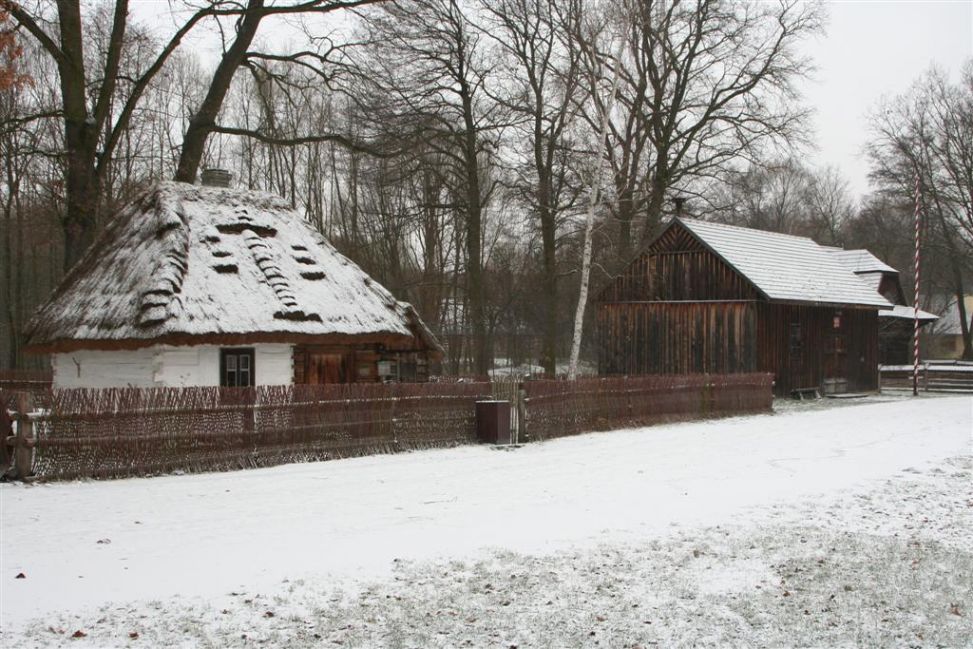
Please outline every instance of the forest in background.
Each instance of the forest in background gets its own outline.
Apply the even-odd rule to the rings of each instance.
[[[165,33],[131,18],[127,0],[80,5],[76,0],[0,1],[0,228],[0,368],[37,367],[43,360],[22,353],[23,329],[31,314],[120,206],[162,178],[193,182],[205,166],[229,169],[237,186],[281,194],[339,249],[402,299],[411,302],[447,348],[446,372],[483,374],[500,358],[553,372],[568,358],[581,279],[587,210],[591,209],[591,289],[594,295],[674,213],[811,237],[823,244],[868,249],[901,271],[907,295],[911,293],[913,197],[918,176],[925,226],[922,307],[938,312],[950,297],[973,292],[973,62],[966,62],[958,81],[933,68],[903,94],[873,107],[869,148],[873,191],[858,202],[837,169],[809,167],[801,158],[814,141],[798,88],[812,69],[798,45],[824,28],[823,6],[804,2],[517,0],[216,1],[173,6],[174,28]],[[186,42],[205,29],[221,44],[218,55],[203,57]],[[962,313],[967,357],[973,359],[968,313]],[[325,19],[341,14],[340,28],[324,29]]]

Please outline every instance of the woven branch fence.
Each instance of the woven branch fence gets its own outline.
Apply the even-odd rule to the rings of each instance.
[[[411,384],[406,383],[234,388],[73,389],[52,391],[49,410],[33,417],[35,436],[34,475],[44,479],[149,475],[178,471],[222,470],[466,444],[475,441],[475,401],[490,395],[489,383]]]
[[[659,375],[621,378],[594,378],[571,381],[545,380],[524,382],[526,419],[522,439],[541,440],[589,432],[648,425],[663,422],[769,411],[772,404],[772,375],[760,373],[724,375]]]
[[[16,401],[19,394],[27,394],[33,407],[44,407],[48,401],[53,379],[53,373],[49,370],[0,370],[0,395],[6,395],[6,400],[8,404]]]
[[[499,385],[480,380],[413,384],[366,384],[240,388],[73,389],[26,393],[0,392],[0,404],[15,411],[15,403],[28,404],[29,418],[21,412],[19,421],[30,428],[32,451],[24,462],[37,479],[60,479],[141,476],[183,471],[224,470],[466,444],[476,442],[475,401],[486,398],[509,398],[513,402],[511,426],[521,425],[520,441],[534,441],[588,432],[769,410],[773,399],[770,374],[739,374],[720,376],[698,375],[534,381]],[[5,466],[11,458],[0,458]]]

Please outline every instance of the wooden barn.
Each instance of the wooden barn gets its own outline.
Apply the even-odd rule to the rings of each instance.
[[[894,306],[890,309],[879,311],[879,364],[884,365],[902,365],[912,363],[915,313],[905,297],[897,270],[883,262],[867,250],[853,250],[829,249],[840,261],[863,281],[886,299]],[[920,309],[918,316],[921,328],[938,320],[938,316]]]
[[[116,214],[103,233],[32,319],[27,337],[30,351],[52,354],[55,387],[239,386],[424,380],[443,351],[409,304],[400,302],[350,260],[340,254],[283,199],[268,194],[229,188],[164,182],[146,192]]]
[[[596,300],[599,373],[606,375],[766,372],[775,374],[775,394],[786,395],[796,390],[816,389],[828,392],[870,391],[878,388],[878,311],[891,308],[890,302],[855,275],[840,259],[810,239],[700,221],[677,218],[616,278],[600,292]]]

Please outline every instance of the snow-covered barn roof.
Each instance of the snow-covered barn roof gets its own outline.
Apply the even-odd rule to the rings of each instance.
[[[894,305],[892,309],[879,312],[879,316],[883,317],[909,320],[911,321],[915,319],[915,314],[912,306],[900,305]],[[938,320],[939,316],[920,309],[918,314],[920,322],[925,323]]]
[[[841,259],[809,238],[776,233],[685,218],[678,218],[674,221],[680,223],[710,249],[747,279],[769,300],[823,304],[866,306],[889,308],[892,304],[860,280]]]
[[[186,343],[214,339],[234,342],[304,340],[312,343],[315,337],[385,337],[396,340],[417,337],[425,348],[441,349],[410,305],[400,302],[349,259],[339,253],[281,198],[266,193],[163,181],[121,210],[80,262],[67,275],[49,301],[40,308],[31,322],[28,343],[35,348],[86,348],[95,343],[124,343],[135,347],[160,342]]]
[[[893,273],[898,274],[897,270],[882,261],[869,251],[864,249],[848,250],[837,248],[823,247],[836,257],[847,267],[853,272],[857,274],[880,273]]]
[[[856,274],[859,279],[871,289],[878,292],[881,286],[883,277],[890,274],[898,276],[898,271],[882,261],[869,251],[864,249],[848,250],[827,247],[826,249]],[[913,321],[916,317],[913,307],[902,304],[894,304],[892,309],[879,311],[879,317]],[[924,324],[937,320],[939,316],[920,309],[918,315],[919,321]]]

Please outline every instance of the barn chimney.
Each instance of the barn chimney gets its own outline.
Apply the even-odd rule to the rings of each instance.
[[[216,168],[205,168],[201,173],[200,180],[202,185],[216,187],[229,187],[232,176],[230,172],[224,169]]]
[[[673,198],[673,204],[674,202],[676,216],[683,216],[684,206],[687,200],[686,197],[679,196]]]

